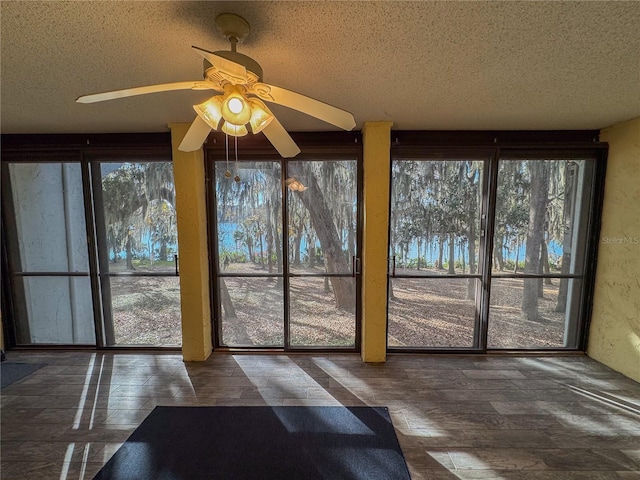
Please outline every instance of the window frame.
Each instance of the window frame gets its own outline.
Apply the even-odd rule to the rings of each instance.
[[[484,261],[479,258],[479,266],[482,262],[482,294],[479,330],[479,344],[471,348],[389,347],[387,333],[387,352],[392,353],[482,353],[586,351],[592,308],[607,159],[608,144],[599,141],[599,130],[569,130],[559,131],[391,131],[391,163],[397,158],[420,157],[426,154],[428,159],[436,159],[448,151],[467,152],[491,151],[491,158],[483,175],[485,183],[482,198],[482,211],[486,213]],[[587,232],[584,253],[584,271],[578,280],[582,281],[579,310],[575,313],[582,320],[576,331],[575,348],[488,348],[488,326],[490,311],[490,300],[492,273],[491,269],[494,244],[498,167],[503,151],[524,155],[534,152],[568,156],[581,159],[592,158],[595,163],[591,187],[591,204],[586,208]],[[525,278],[523,274],[515,274],[516,278]]]

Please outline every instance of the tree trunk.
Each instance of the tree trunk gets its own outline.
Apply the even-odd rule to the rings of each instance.
[[[455,238],[453,234],[450,234],[449,243],[449,252],[448,269],[447,273],[450,274],[455,274],[455,259],[454,261],[455,253]]]
[[[538,298],[544,298],[544,283],[542,278],[538,278]],[[538,273],[541,274],[543,273],[543,250],[545,242],[544,241],[544,237],[541,243],[540,265],[539,263]]]
[[[437,267],[435,267],[439,270],[443,270],[444,269],[443,265],[443,261],[444,239],[444,234],[440,234],[442,235],[439,235],[438,246],[438,258]]]
[[[295,192],[309,212],[311,222],[315,230],[322,249],[327,273],[350,273],[349,264],[342,250],[340,239],[329,208],[315,176],[312,172],[308,171],[306,176],[309,184],[307,190],[303,192]],[[337,308],[352,311],[355,307],[355,296],[354,283],[351,278],[339,277],[330,277]],[[302,177],[300,167],[295,164],[290,164],[289,174],[295,176]]]
[[[260,255],[260,261],[261,269],[264,269],[264,251],[263,236],[259,232]]]
[[[389,294],[388,292],[389,300],[392,301],[396,301],[397,299],[397,297],[395,297],[393,286],[393,278],[389,277],[388,280],[388,286]]]
[[[167,261],[167,245],[165,241],[163,241],[161,242],[160,253],[160,260],[165,261]]]
[[[520,236],[516,234],[516,250],[515,263],[513,272],[514,274],[518,272],[519,263],[520,243]]]
[[[476,220],[478,213],[478,195],[476,189],[477,184],[475,179],[475,175],[471,176],[466,175],[469,182],[470,190],[471,194],[469,196],[469,213],[467,217],[467,242],[467,250],[469,254],[469,274],[473,275],[477,272],[476,257]],[[476,296],[476,281],[474,278],[470,278],[467,283],[467,300],[474,300]]]
[[[315,247],[311,242],[313,237],[309,236],[308,241],[308,246],[307,251],[308,249],[309,263],[309,268],[313,269],[314,267],[315,269],[316,251]]]
[[[405,268],[409,267],[408,266],[409,260],[409,243],[406,243],[404,247],[403,261],[404,267]]]
[[[298,234],[294,239],[294,247],[293,245],[294,255],[293,266],[300,266],[301,264],[301,254],[300,256],[301,245],[302,235]]]
[[[301,219],[297,226],[296,231],[296,235],[294,239],[294,259],[293,266],[301,266],[301,246],[302,242],[304,221]]]
[[[548,248],[546,243],[547,242],[543,240],[541,247],[541,273],[548,275],[550,274],[549,261],[548,252]],[[552,285],[551,278],[544,278],[544,285]]]
[[[539,273],[541,245],[544,240],[544,225],[548,194],[548,177],[544,161],[530,161],[531,177],[529,219],[527,233],[525,259],[525,273]],[[538,290],[539,278],[525,278],[524,285],[521,310],[523,319],[535,321],[539,318],[538,307]]]
[[[247,235],[246,241],[246,245],[248,250],[249,258],[249,262],[254,263],[255,263],[254,253],[253,250],[253,241],[251,237]]]
[[[220,290],[221,304],[224,310],[224,314],[225,318],[237,318],[236,312],[227,288],[224,277],[219,277],[220,285]]]
[[[356,255],[356,235],[355,228],[353,222],[353,213],[350,208],[348,216],[348,228],[347,237],[348,253],[348,257],[351,258]]]
[[[573,214],[576,191],[575,179],[577,173],[568,163],[565,169],[565,189],[563,207],[563,224],[564,228],[563,243],[563,248],[561,262],[561,274],[566,275],[570,273],[572,240],[573,234]],[[555,308],[555,312],[565,312],[567,303],[569,279],[563,277],[560,281],[557,304]]]
[[[273,229],[272,236],[275,246],[276,265],[276,269],[278,274],[282,274],[283,270],[282,248],[280,236],[278,232],[278,225],[277,221],[278,217],[278,212],[280,208],[280,202],[277,198],[273,202],[273,217],[275,220],[272,224]],[[283,279],[280,275],[277,280],[277,285],[282,285]]]
[[[504,237],[500,235],[500,241],[497,246],[494,246],[494,259],[499,271],[503,272],[504,270],[503,246],[504,242]]]
[[[127,236],[127,240],[125,248],[126,252],[126,265],[127,269],[134,270],[135,270],[135,268],[132,263],[132,245],[131,236],[129,233]]]
[[[273,228],[271,218],[271,202],[267,200],[266,205],[266,222],[267,244],[267,259],[268,271],[270,274],[273,273],[273,263],[272,259],[273,255]]]
[[[469,274],[476,274],[477,266],[475,260],[475,238],[476,234],[475,221],[476,216],[475,193],[473,196],[473,202],[469,210],[468,246],[469,264]],[[470,300],[475,298],[475,289],[476,279],[470,278],[467,285],[467,296],[466,298]]]

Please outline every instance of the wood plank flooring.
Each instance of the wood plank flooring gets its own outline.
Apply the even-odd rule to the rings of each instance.
[[[0,476],[3,480],[91,479],[156,405],[371,405],[388,407],[413,480],[501,479],[510,480],[599,480],[640,478],[640,385],[585,356],[449,356],[391,355],[386,365],[363,364],[358,355],[241,355],[215,354],[204,363],[183,363],[181,355],[71,352],[8,352],[8,362],[43,363],[47,365],[1,391]]]

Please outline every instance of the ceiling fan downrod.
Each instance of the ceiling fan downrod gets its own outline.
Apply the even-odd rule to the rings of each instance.
[[[223,13],[218,16],[215,21],[218,30],[222,35],[225,38],[231,43],[231,52],[236,52],[236,47],[237,43],[243,43],[244,39],[248,36],[251,30],[248,22],[243,18],[235,14],[229,13]]]

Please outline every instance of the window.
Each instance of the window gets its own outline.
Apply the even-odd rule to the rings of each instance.
[[[572,350],[584,348],[597,238],[600,181],[604,178],[604,152],[601,144],[591,149],[558,148],[556,137],[552,146],[514,148],[514,140],[504,147],[487,148],[484,144],[497,142],[492,136],[483,143],[481,135],[450,135],[451,146],[442,146],[444,137],[437,138],[433,146],[417,144],[417,133],[413,132],[392,148],[388,300],[388,348],[393,351],[440,350],[469,351],[539,349]],[[530,144],[542,141],[532,134]],[[466,142],[477,144],[473,147],[461,145]]]
[[[177,264],[177,232],[174,203],[173,169],[166,137],[135,135],[127,145],[150,139],[153,145],[119,146],[120,136],[108,146],[94,146],[86,139],[81,147],[69,136],[72,147],[61,148],[59,144],[45,148],[22,144],[26,139],[19,138],[18,148],[3,145],[2,172],[2,196],[3,250],[6,254],[3,270],[9,281],[9,288],[3,288],[3,312],[12,334],[8,345],[83,345],[114,346],[132,345],[179,346],[181,342],[180,293]],[[115,144],[118,153],[109,153]]]

